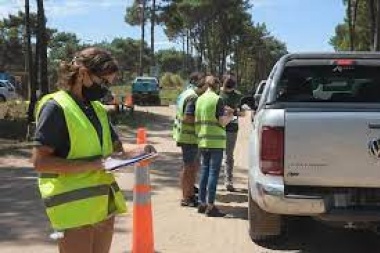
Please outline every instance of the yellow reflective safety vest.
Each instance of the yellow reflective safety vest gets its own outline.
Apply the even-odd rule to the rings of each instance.
[[[113,175],[102,170],[71,174],[53,174],[41,173],[38,183],[41,195],[45,205],[47,214],[54,230],[63,230],[97,223],[104,220],[112,214],[123,213],[127,210],[125,199],[118,186]],[[42,107],[48,100],[53,99],[62,107],[67,125],[70,138],[70,148],[67,159],[71,160],[88,158],[97,156],[101,156],[105,157],[111,154],[113,150],[109,124],[106,110],[100,102],[91,102],[97,116],[101,124],[103,139],[101,144],[96,131],[92,124],[82,110],[67,92],[63,91],[58,92],[44,96],[38,103],[36,111],[36,119],[38,123],[38,115]]]
[[[197,144],[197,138],[195,134],[195,128],[194,124],[191,124],[183,122],[184,116],[184,105],[186,100],[191,96],[196,96],[197,98],[197,95],[193,88],[189,88],[186,90],[181,94],[177,103],[177,107],[176,116],[174,123],[173,130],[173,137],[177,143],[188,144]]]
[[[195,115],[195,126],[196,134],[198,138],[198,148],[217,148],[226,149],[226,133],[225,128],[220,125],[219,121],[216,117],[217,104],[220,98],[217,94],[210,90],[208,90],[202,95],[197,99]]]

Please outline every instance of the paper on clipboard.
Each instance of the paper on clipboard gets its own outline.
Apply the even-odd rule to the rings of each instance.
[[[150,159],[158,155],[156,154],[158,153],[150,153],[148,154],[144,154],[133,157],[128,159],[124,159],[114,158],[110,157],[104,160],[104,167],[106,171],[113,171],[123,167],[134,165],[134,164],[144,160]]]

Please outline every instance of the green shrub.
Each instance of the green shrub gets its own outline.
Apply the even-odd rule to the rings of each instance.
[[[164,73],[160,80],[160,85],[165,89],[173,89],[182,88],[184,84],[184,82],[183,80],[179,75],[168,72]]]

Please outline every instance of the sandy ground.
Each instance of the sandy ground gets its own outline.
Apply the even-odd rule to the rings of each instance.
[[[248,236],[247,205],[247,135],[249,131],[249,117],[243,119],[236,152],[236,167],[235,172],[237,192],[231,193],[224,191],[220,184],[217,196],[217,205],[228,214],[228,218],[209,218],[197,213],[195,208],[184,208],[179,206],[180,192],[178,177],[180,170],[181,159],[179,150],[171,138],[171,127],[173,108],[169,107],[141,107],[137,109],[136,117],[149,117],[151,123],[147,125],[149,142],[155,145],[160,154],[159,158],[151,165],[152,201],[154,222],[155,252],[166,253],[191,253],[216,252],[220,253],[279,252],[300,252],[305,253],[334,252],[380,252],[380,244],[378,236],[368,232],[333,229],[308,219],[293,224],[287,237],[277,244],[259,246],[252,242]],[[2,140],[0,147],[0,253],[48,253],[57,252],[55,242],[48,238],[50,231],[36,188],[36,175],[29,164],[30,149],[26,148],[20,144],[15,144]],[[111,252],[116,253],[130,252],[132,239],[132,220],[133,206],[132,202],[133,170],[117,174],[117,179],[129,202],[130,214],[118,217]],[[121,127],[120,133],[125,143],[133,143],[135,139],[135,132]]]

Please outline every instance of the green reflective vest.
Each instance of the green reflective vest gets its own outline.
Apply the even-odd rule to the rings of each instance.
[[[39,189],[46,208],[47,214],[54,229],[61,230],[97,223],[104,220],[111,214],[127,212],[126,203],[113,175],[102,170],[88,172],[69,174],[41,174],[39,180]],[[106,111],[100,102],[91,102],[93,107],[102,127],[103,141],[102,146],[96,131],[92,124],[78,105],[66,91],[59,91],[45,96],[38,103],[36,111],[36,119],[38,123],[38,114],[44,103],[50,99],[53,99],[62,107],[67,125],[70,138],[70,149],[67,159],[80,159],[98,156],[107,156],[111,154],[113,150],[111,137],[108,119]]]
[[[173,136],[174,140],[178,143],[189,144],[197,144],[197,138],[195,134],[195,128],[194,124],[188,123],[183,122],[184,116],[184,104],[187,99],[191,96],[197,96],[197,95],[193,88],[189,88],[183,92],[179,97],[177,104],[176,117],[174,122],[173,131]]]
[[[208,90],[202,95],[198,99],[196,104],[195,121],[195,126],[196,134],[198,138],[198,148],[218,148],[225,149],[226,145],[226,133],[225,128],[220,125],[219,121],[216,117],[216,109],[218,101],[220,97],[212,91]]]

